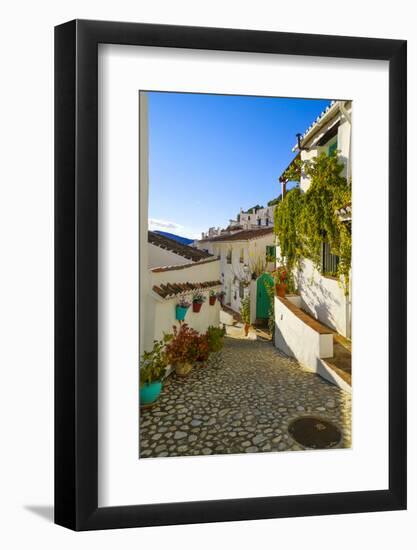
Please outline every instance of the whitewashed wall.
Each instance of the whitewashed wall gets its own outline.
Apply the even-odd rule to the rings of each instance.
[[[188,282],[193,283],[220,280],[220,260],[214,260],[209,262],[191,263],[178,269],[159,271],[148,270],[149,286],[146,309],[141,320],[141,324],[144,328],[144,349],[149,350],[152,346],[153,340],[162,338],[164,332],[172,332],[173,325],[178,325],[175,316],[175,307],[179,300],[179,296],[169,299],[164,299],[160,297],[151,290],[154,285],[158,286],[168,283],[183,283]],[[194,313],[191,306],[187,313],[185,320],[191,327],[200,332],[205,332],[210,325],[219,326],[220,312],[220,306],[217,300],[214,306],[209,305],[209,289],[201,291],[207,298],[199,313]],[[188,301],[192,302],[192,291],[184,295]],[[214,291],[219,291],[222,286],[218,286]]]
[[[275,235],[271,233],[259,238],[248,241],[231,241],[212,244],[213,253],[220,256],[220,269],[222,274],[223,290],[226,292],[225,303],[230,303],[230,307],[236,312],[240,312],[241,300],[239,293],[239,279],[244,278],[245,273],[251,274],[252,270],[259,260],[264,263],[266,259],[266,245],[274,245]],[[227,264],[227,252],[232,250],[232,262]],[[240,264],[240,255],[242,249],[244,262]],[[251,291],[248,286],[245,290],[245,295]],[[247,272],[244,268],[245,264],[249,268]],[[272,263],[269,267],[273,268]],[[234,282],[235,277],[238,279]]]
[[[172,333],[174,325],[179,326],[179,322],[175,318],[175,307],[178,300],[176,299],[155,301],[154,326],[153,334],[155,339],[161,339],[164,333]],[[211,307],[208,300],[203,304],[199,313],[194,313],[191,306],[188,310],[184,321],[192,328],[201,333],[205,332],[210,325],[219,326],[220,320],[220,306],[218,301]],[[205,294],[208,296],[208,292]]]
[[[148,243],[148,256],[149,268],[165,266],[178,265],[186,264],[190,263],[190,259],[188,259],[173,252],[164,249],[151,243]]]
[[[314,266],[313,262],[308,259],[303,259],[300,264],[300,269],[294,271],[298,291],[303,301],[304,308],[319,321],[335,330],[342,335],[350,338],[351,334],[350,319],[350,300],[349,296],[345,296],[345,292],[340,282],[336,279],[323,276]]]
[[[177,269],[171,269],[160,271],[149,271],[150,283],[151,288],[155,285],[159,286],[160,284],[174,282],[182,283],[187,282],[195,283],[196,282],[202,282],[218,280],[220,279],[220,262],[217,258],[210,261],[194,262],[195,263],[188,262],[185,267],[180,267]]]
[[[337,139],[338,158],[344,165],[344,169],[342,173],[345,177],[350,178],[351,174],[351,123],[338,111],[323,125],[323,128],[318,132],[323,135],[335,122],[338,118],[342,118],[338,128]],[[327,152],[329,145],[336,141],[336,136],[324,146],[320,147],[315,147],[310,150],[301,150],[301,159],[304,161],[313,159],[323,152]],[[300,180],[300,189],[305,192],[310,187],[310,180],[303,173]],[[348,116],[352,116],[351,105],[348,110]],[[310,142],[306,141],[307,148]]]

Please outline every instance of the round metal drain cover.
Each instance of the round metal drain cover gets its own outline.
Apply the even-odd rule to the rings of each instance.
[[[314,417],[303,417],[295,420],[291,423],[288,429],[291,436],[302,446],[314,449],[326,449],[334,447],[340,442],[342,435],[340,430],[332,423],[320,418]]]

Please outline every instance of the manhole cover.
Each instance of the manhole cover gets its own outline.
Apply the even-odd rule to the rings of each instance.
[[[310,417],[303,417],[295,420],[291,423],[288,429],[291,436],[302,446],[314,449],[325,449],[335,447],[340,441],[342,436],[340,430],[333,424],[320,418]]]

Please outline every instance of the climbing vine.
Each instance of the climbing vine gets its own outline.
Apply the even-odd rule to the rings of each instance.
[[[315,266],[320,268],[322,244],[325,240],[329,245],[331,253],[339,257],[338,275],[347,293],[351,261],[351,235],[350,226],[342,221],[337,211],[351,202],[351,188],[349,183],[342,174],[343,164],[339,162],[335,152],[329,156],[324,153],[309,161],[298,160],[284,176],[290,180],[299,181],[302,173],[310,179],[310,186],[304,194],[298,186],[287,192],[284,198],[276,207],[274,225],[281,251],[281,255],[290,269],[296,266],[302,257],[310,258],[314,262]]]

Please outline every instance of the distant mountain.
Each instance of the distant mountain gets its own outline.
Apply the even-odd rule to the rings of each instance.
[[[194,241],[191,239],[187,238],[174,234],[167,232],[157,230],[153,232],[156,233],[166,237],[174,240],[182,244],[186,245],[190,245]]]

